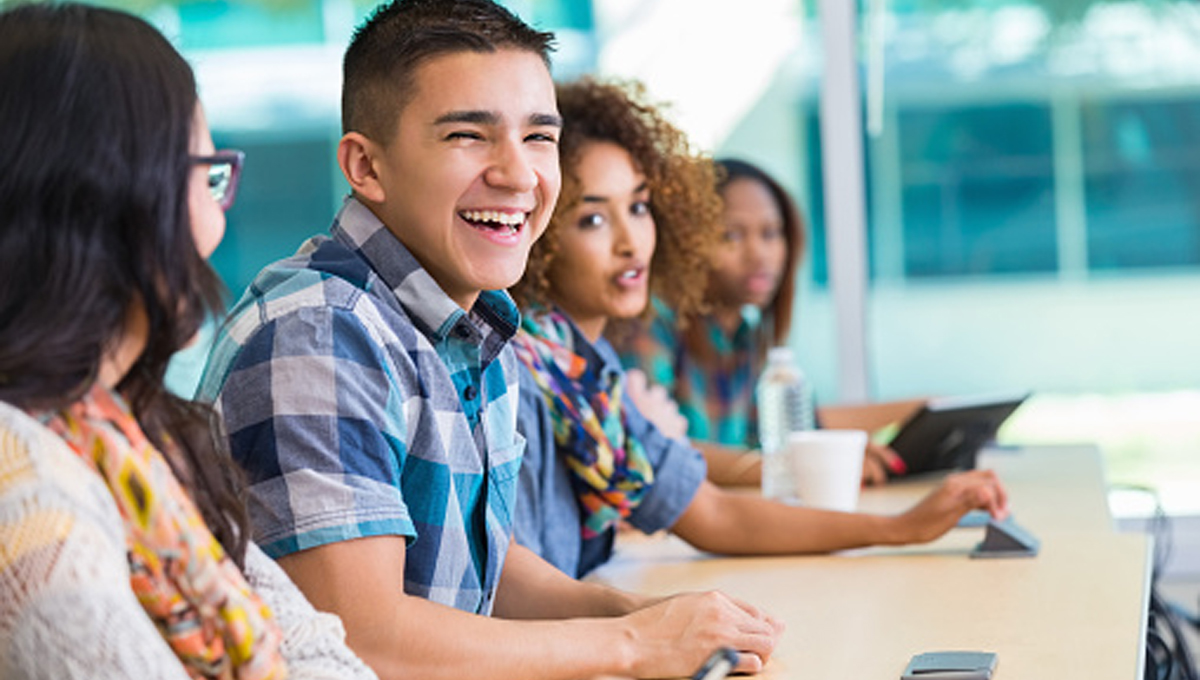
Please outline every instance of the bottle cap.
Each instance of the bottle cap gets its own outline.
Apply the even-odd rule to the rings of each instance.
[[[768,362],[773,363],[792,363],[792,351],[790,347],[786,346],[777,346],[769,349],[767,355]]]

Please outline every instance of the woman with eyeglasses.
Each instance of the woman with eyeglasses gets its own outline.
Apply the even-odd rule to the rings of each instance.
[[[221,286],[205,260],[219,244],[236,189],[242,154],[215,151],[190,68],[162,36],[142,20],[122,12],[71,4],[19,5],[0,14],[0,382],[0,678],[369,678],[374,676],[345,646],[339,620],[312,609],[285,575],[249,541],[240,481],[214,433],[211,411],[167,393],[162,380],[170,356],[189,342],[205,318],[221,309]]]

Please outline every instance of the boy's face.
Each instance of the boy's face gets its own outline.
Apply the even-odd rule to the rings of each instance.
[[[551,76],[539,55],[525,50],[504,49],[494,53],[460,52],[434,57],[417,68],[411,98],[398,117],[396,134],[374,165],[385,199],[372,207],[453,300],[465,309],[471,306],[481,291],[508,288],[522,277],[531,245],[544,232],[560,189],[557,141],[561,128]]]

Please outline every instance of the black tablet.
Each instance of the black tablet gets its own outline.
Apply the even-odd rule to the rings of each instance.
[[[931,399],[904,423],[889,444],[905,462],[908,474],[950,469],[974,469],[978,450],[994,438],[999,427],[1028,397],[1027,393],[1017,394]]]

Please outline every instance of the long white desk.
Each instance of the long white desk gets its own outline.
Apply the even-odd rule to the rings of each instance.
[[[1020,524],[1036,534],[1042,531],[1115,531],[1115,524],[1108,508],[1107,485],[1099,452],[1091,445],[986,449],[980,457],[978,466],[995,470],[1000,476],[1010,494],[1010,503],[1015,518]],[[869,512],[895,512],[913,504],[935,486],[941,475],[863,491],[858,509]]]
[[[788,624],[775,654],[760,677],[803,680],[897,680],[912,654],[938,650],[984,650],[998,653],[996,680],[1127,680],[1141,677],[1152,542],[1144,535],[1115,533],[1107,507],[1099,454],[1091,447],[1057,447],[986,453],[979,464],[998,470],[1009,489],[1014,518],[1041,539],[1041,553],[1036,558],[970,559],[967,553],[982,537],[982,528],[961,528],[930,544],[896,549],[871,549],[830,556],[779,558],[721,558],[699,553],[675,537],[622,538],[616,558],[593,577],[629,590],[654,594],[718,589],[768,610]],[[861,509],[891,513],[908,506],[936,482],[928,479],[864,491]]]

